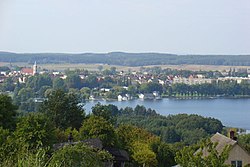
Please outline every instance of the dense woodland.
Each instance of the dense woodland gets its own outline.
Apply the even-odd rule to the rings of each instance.
[[[172,54],[150,53],[131,53],[115,52],[99,54],[91,53],[75,54],[53,53],[37,53],[21,54],[5,52],[0,52],[0,62],[28,62],[32,63],[36,60],[39,64],[50,63],[82,63],[91,64],[95,63],[115,65],[130,66],[135,66],[158,65],[167,65],[165,64],[173,65],[188,64],[211,65],[219,65],[242,66],[250,66],[250,55],[178,55]]]
[[[120,110],[121,113],[118,118],[118,123],[122,124],[124,123],[133,125],[144,128],[148,130],[152,133],[156,135],[161,137],[161,140],[168,143],[172,143],[181,142],[188,145],[196,143],[202,138],[205,138],[217,132],[222,132],[223,128],[222,124],[219,120],[211,118],[206,118],[196,115],[178,114],[180,115],[170,115],[166,117],[158,114],[153,109],[147,109],[143,106],[138,105],[134,109],[129,107]]]

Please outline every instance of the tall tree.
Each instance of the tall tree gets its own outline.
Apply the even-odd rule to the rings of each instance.
[[[250,153],[250,134],[247,134],[243,135],[239,135],[238,141],[241,146]]]
[[[53,124],[44,114],[38,113],[31,113],[26,116],[21,118],[20,117],[20,121],[17,125],[16,131],[14,133],[20,149],[25,148],[31,149],[35,149],[40,146],[46,147],[47,146],[52,146],[52,145],[55,141],[55,129]]]
[[[3,94],[0,94],[0,127],[3,127],[5,129],[9,129],[14,130],[16,122],[17,111],[17,106],[14,105],[13,106],[11,97],[8,96]]]
[[[174,161],[175,154],[174,152],[168,144],[161,142],[155,142],[151,144],[152,150],[155,152],[158,163],[158,166],[161,167],[170,167],[174,165],[175,165],[175,159]]]
[[[4,80],[4,81],[0,86],[0,90],[4,92],[7,91],[14,91],[15,87],[13,80],[13,78],[9,77],[8,78]]]
[[[156,166],[157,164],[156,154],[152,149],[150,144],[159,142],[159,138],[153,135],[144,129],[129,125],[120,125],[116,130],[116,135],[117,133],[118,140],[120,147],[124,149],[129,151],[132,156],[133,160],[137,163],[146,167],[149,166]]]
[[[45,115],[49,117],[55,124],[56,127],[64,130],[70,127],[78,129],[81,127],[81,124],[85,116],[85,113],[83,108],[82,105],[79,105],[80,101],[80,99],[74,94],[73,93],[67,94],[61,90],[56,90],[49,95],[48,100],[43,103],[40,108],[39,111],[45,113]]]
[[[151,150],[148,144],[143,143],[139,142],[135,142],[134,144],[133,142],[133,152],[132,157],[136,162],[144,167],[152,167],[157,166],[158,162],[156,158],[156,154]]]
[[[95,138],[99,138],[103,143],[104,146],[113,146],[115,143],[116,139],[114,127],[113,125],[102,117],[94,116],[92,116],[85,121],[80,129],[80,133],[81,139]]]
[[[65,85],[66,85],[68,89],[70,88],[74,88],[79,89],[82,87],[81,77],[80,79],[79,75],[75,74],[69,74],[66,79],[65,81]]]
[[[92,111],[93,115],[102,117],[113,124],[117,123],[116,122],[116,116],[118,115],[119,111],[117,107],[117,106],[111,104],[107,105],[102,105],[99,103],[97,104],[93,107],[92,106]]]
[[[95,150],[92,148],[88,147],[82,143],[79,143],[75,145],[69,145],[62,148],[56,151],[51,158],[51,161],[50,161],[48,166],[51,167],[60,166],[67,167],[65,166],[72,167],[91,167],[91,166],[95,167],[99,167],[103,166],[103,161],[108,161],[112,159],[112,155],[105,151]]]
[[[53,84],[53,88],[56,89],[60,89],[65,90],[66,88],[64,81],[62,78],[56,77],[55,79],[54,77]]]
[[[44,74],[42,75],[36,75],[28,78],[26,85],[27,87],[32,88],[35,92],[39,91],[42,86],[52,86],[52,81],[49,75],[48,74]]]

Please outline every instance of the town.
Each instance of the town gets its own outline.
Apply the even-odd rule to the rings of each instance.
[[[39,64],[35,63],[29,67],[22,67],[12,66],[12,65],[0,67],[0,90],[2,93],[6,93],[13,97],[19,106],[23,104],[27,106],[26,104],[43,101],[53,89],[60,89],[71,92],[77,93],[82,100],[115,100],[122,101],[131,100],[136,98],[145,99],[154,99],[158,100],[165,97],[214,97],[229,96],[246,97],[250,95],[250,69],[246,68],[228,68],[228,70],[220,71],[192,71],[188,70],[164,69],[158,66],[152,67],[142,67],[137,71],[118,71],[115,66],[104,70],[102,65],[98,66],[96,71],[89,71],[84,69],[84,65],[82,69],[58,71],[39,68]]]

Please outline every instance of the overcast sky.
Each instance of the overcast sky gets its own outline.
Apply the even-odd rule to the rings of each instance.
[[[90,52],[110,52],[114,51],[135,52],[155,52],[185,54],[250,54],[250,0],[0,0],[0,51],[27,52],[65,52],[69,53]]]

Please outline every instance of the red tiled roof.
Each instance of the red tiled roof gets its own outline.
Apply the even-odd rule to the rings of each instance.
[[[21,71],[21,73],[26,74],[33,74],[33,69],[31,68],[22,68]]]

